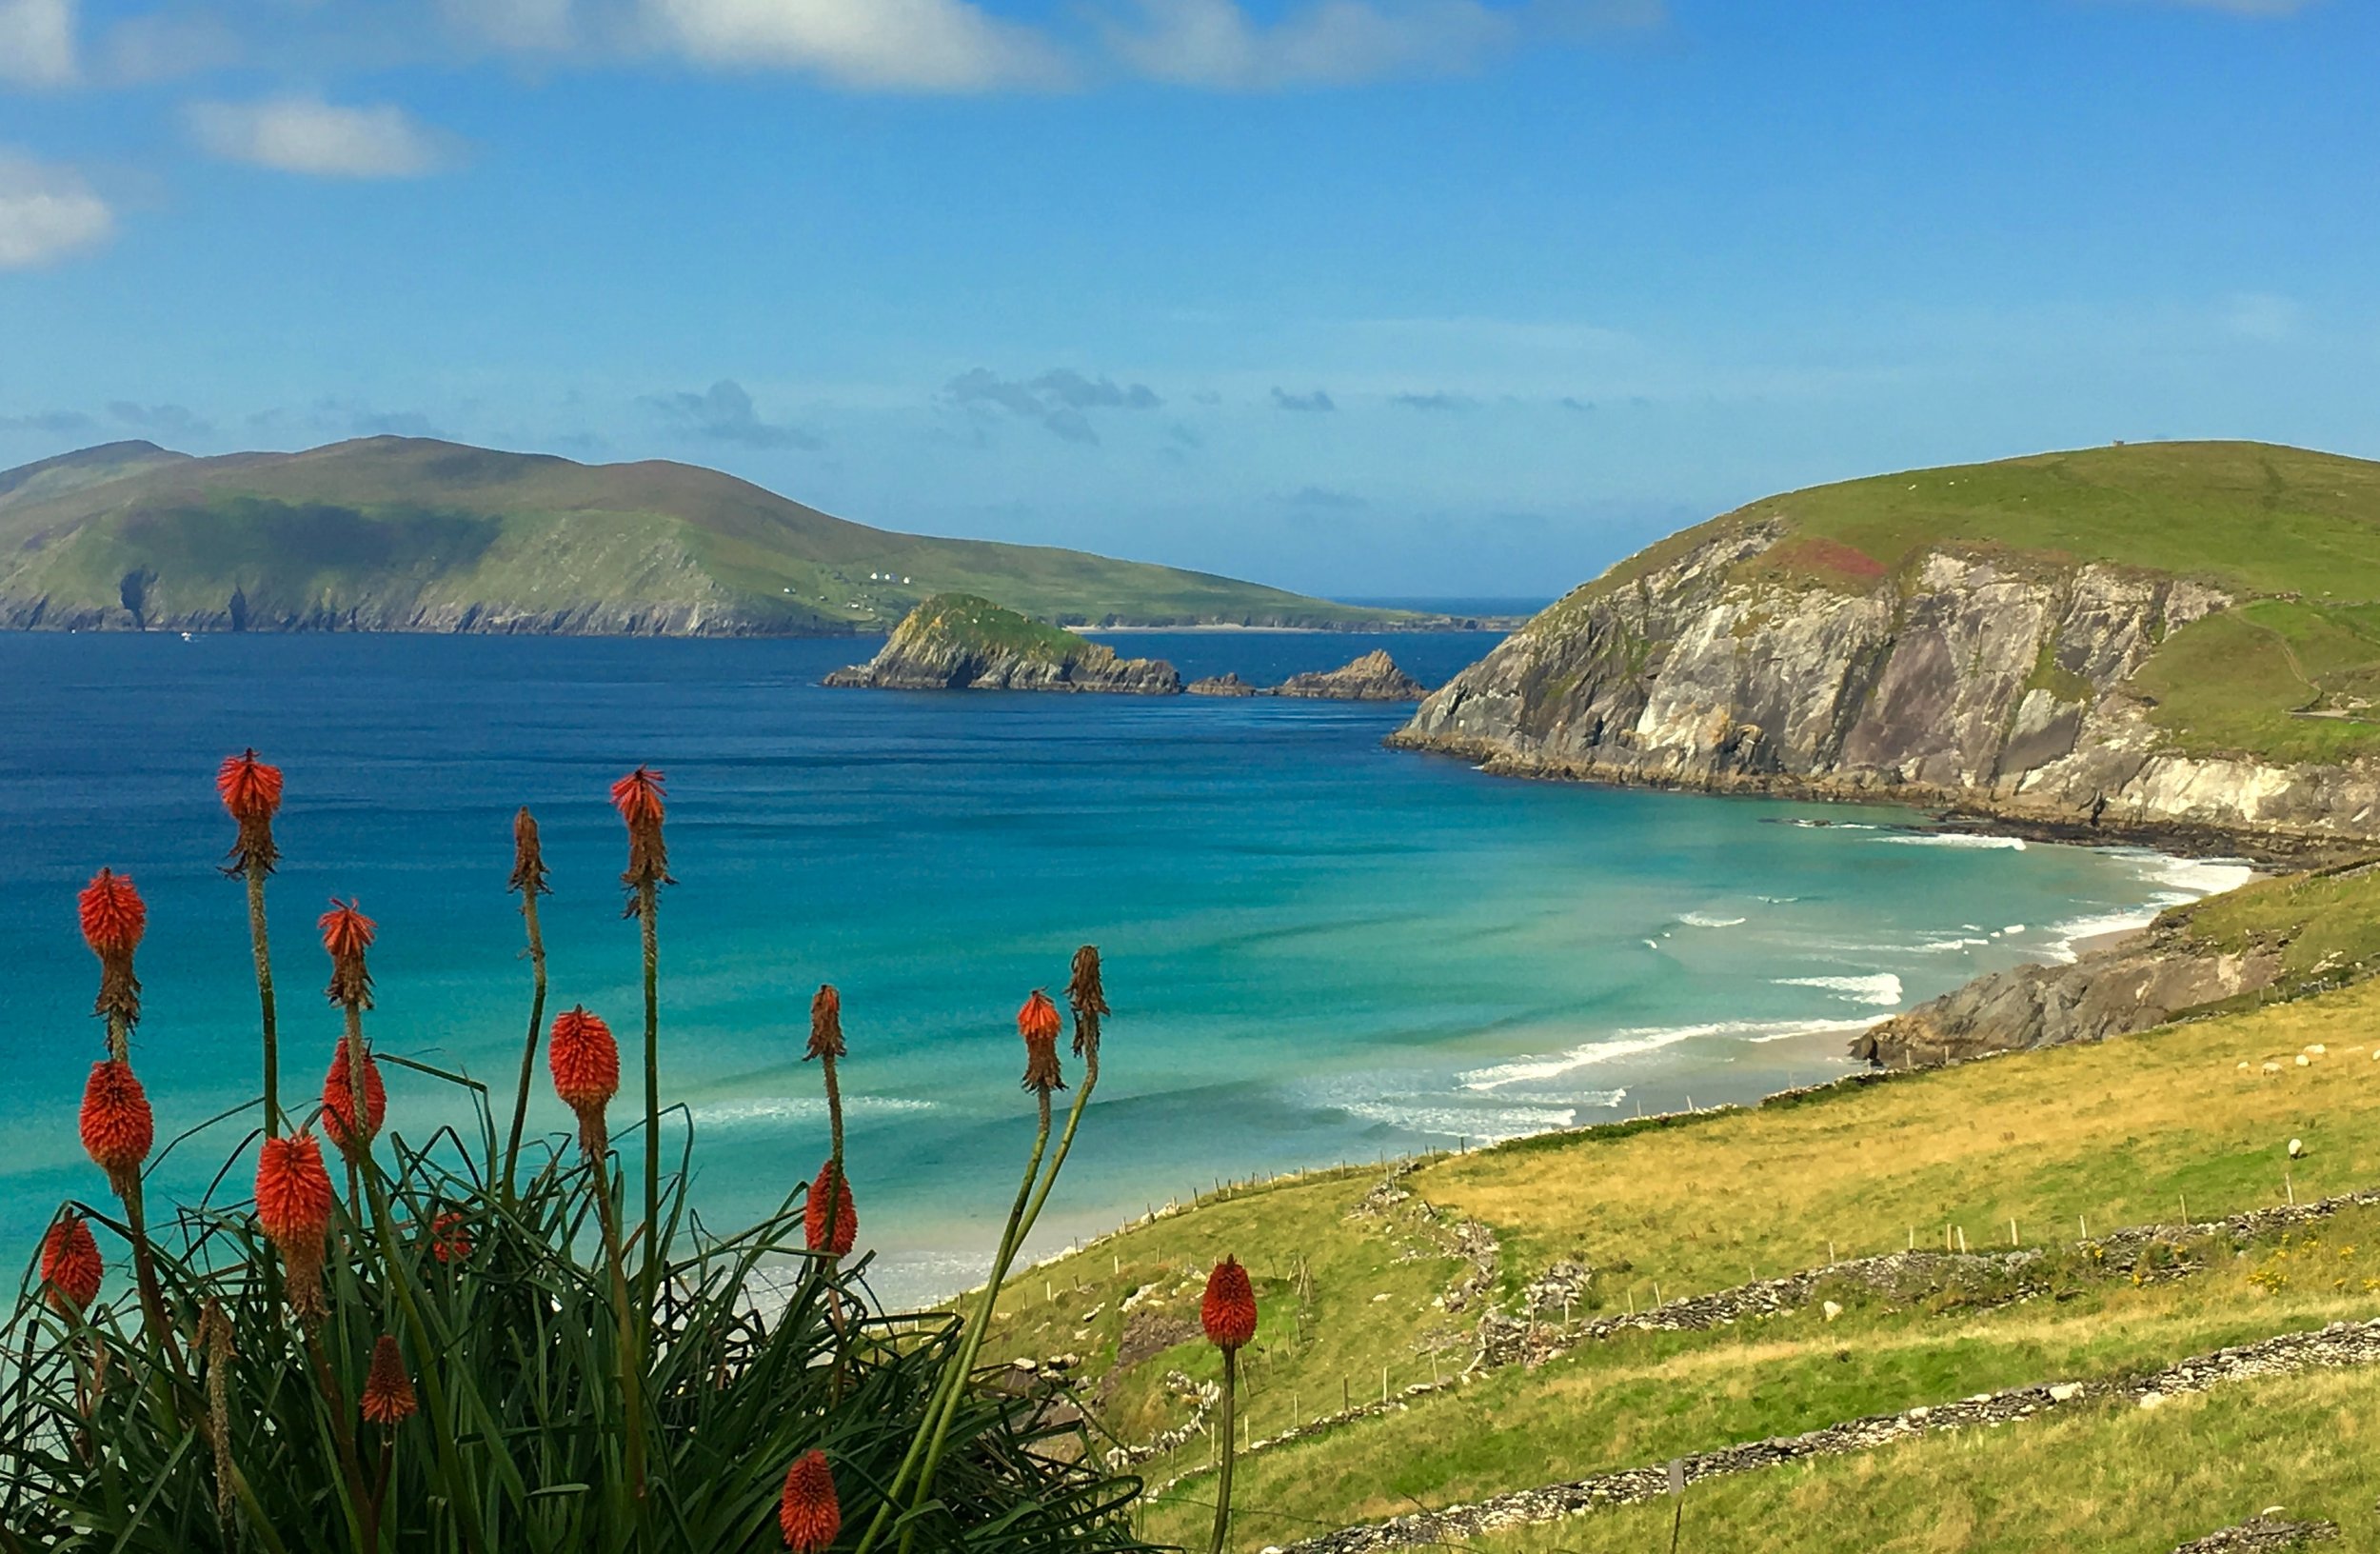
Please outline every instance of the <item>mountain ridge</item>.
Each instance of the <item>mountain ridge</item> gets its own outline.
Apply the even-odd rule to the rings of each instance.
[[[844,635],[885,631],[921,600],[942,590],[987,593],[1062,625],[1246,625],[1359,629],[1429,624],[1412,613],[1350,607],[1211,574],[1053,548],[908,534],[842,520],[723,472],[661,459],[600,466],[419,438],[370,437],[304,450],[194,458],[144,443],[104,444],[0,474],[0,628],[69,629],[505,631],[688,635]]]

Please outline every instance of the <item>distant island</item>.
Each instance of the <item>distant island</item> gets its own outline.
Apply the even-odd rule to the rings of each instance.
[[[840,520],[719,471],[662,461],[597,466],[417,438],[373,437],[296,452],[195,458],[143,442],[110,443],[0,473],[0,628],[217,631],[339,630],[677,635],[862,635],[886,631],[922,600],[946,591],[990,595],[1058,626],[1164,628],[1220,626],[1355,630],[1435,628],[1469,623],[1410,611],[1353,607],[1215,575],[1052,548],[914,536]]]
[[[1185,684],[1175,667],[1161,660],[1121,657],[1107,646],[972,594],[951,593],[925,600],[902,620],[870,662],[834,671],[823,679],[828,687],[920,690],[999,689],[1166,695],[1260,696],[1367,701],[1418,701],[1427,688],[1402,673],[1385,652],[1376,650],[1337,670],[1296,675],[1277,688],[1250,686],[1234,674]]]

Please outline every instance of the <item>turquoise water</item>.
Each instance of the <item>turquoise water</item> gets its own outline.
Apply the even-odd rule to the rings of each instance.
[[[0,895],[0,1245],[27,1247],[60,1197],[102,1190],[74,1139],[73,1107],[102,1035],[89,1012],[96,969],[73,932],[72,892],[103,863],[133,874],[152,906],[136,1058],[169,1137],[254,1092],[254,1013],[241,887],[215,870],[231,835],[208,784],[217,758],[249,742],[288,770],[272,909],[288,1091],[314,1092],[338,1030],[311,923],[334,891],[379,920],[377,1042],[509,1087],[527,1004],[518,915],[505,889],[513,807],[537,808],[556,877],[545,915],[557,1007],[583,1001],[627,1033],[639,1021],[637,940],[615,884],[625,851],[605,786],[640,760],[668,771],[675,887],[664,897],[664,1085],[700,1128],[697,1197],[714,1224],[733,1222],[813,1172],[826,1146],[815,1070],[798,1062],[814,986],[841,986],[850,1040],[851,1167],[888,1297],[928,1294],[968,1282],[1004,1208],[1030,1126],[1012,1013],[1030,987],[1061,985],[1077,943],[1103,946],[1114,1006],[1104,1079],[1044,1237],[1055,1245],[1230,1176],[1512,1135],[1624,1112],[1741,1098],[1843,1068],[1842,1045],[1857,1024],[2238,876],[2145,854],[1931,837],[1911,814],[1517,783],[1379,747],[1403,709],[1272,701],[823,691],[814,685],[854,644],[375,637],[176,638],[0,636],[0,708],[12,887]],[[1339,663],[1374,639],[1222,632],[1129,638],[1126,649],[1259,679]],[[1432,682],[1479,654],[1493,638],[1423,635],[1377,643]],[[417,1137],[456,1111],[449,1090],[392,1073],[394,1126]],[[200,1138],[165,1162],[169,1186],[201,1187],[231,1141]],[[541,1095],[538,1123],[559,1130],[565,1114]]]

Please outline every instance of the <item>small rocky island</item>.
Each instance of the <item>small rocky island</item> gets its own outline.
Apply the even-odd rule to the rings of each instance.
[[[1111,648],[972,595],[948,592],[930,598],[910,611],[869,663],[833,671],[823,679],[827,687],[910,689],[987,689],[1087,691],[1152,695],[1190,694],[1223,697],[1269,696],[1373,702],[1415,702],[1426,695],[1428,688],[1402,672],[1386,652],[1376,649],[1335,670],[1297,674],[1277,687],[1257,687],[1231,672],[1184,685],[1177,668],[1162,660],[1120,657]]]
[[[1182,691],[1182,678],[1171,665],[1158,660],[1120,658],[1110,648],[971,595],[948,592],[922,601],[900,624],[869,663],[838,670],[825,677],[825,686],[907,689],[1011,689],[1167,695]]]

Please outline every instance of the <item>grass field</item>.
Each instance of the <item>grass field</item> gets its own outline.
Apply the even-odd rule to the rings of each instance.
[[[2380,1210],[2350,1209],[2318,1227],[2184,1244],[2179,1275],[2074,1249],[2085,1229],[2196,1220],[2362,1188],[2380,1180],[2380,986],[2363,985],[2093,1046],[2056,1048],[1735,1110],[1529,1140],[1423,1164],[1398,1180],[1412,1198],[1381,1205],[1377,1168],[1241,1189],[1156,1220],[1019,1278],[995,1336],[1006,1354],[1079,1354],[1084,1400],[1120,1441],[1142,1441],[1194,1417],[1183,1388],[1218,1373],[1191,1321],[1203,1268],[1228,1251],[1256,1270],[1263,1325],[1243,1361],[1245,1413],[1254,1439],[1381,1394],[1457,1374],[1471,1357],[1479,1307],[1442,1308],[1472,1269],[1453,1242],[1457,1223],[1476,1219],[1497,1238],[1489,1297],[1517,1309],[1524,1285],[1564,1259],[1596,1270],[1571,1322],[1870,1254],[1949,1245],[2043,1247],[2031,1299],[2002,1302],[1988,1280],[1884,1289],[1834,1278],[1791,1314],[1699,1332],[1621,1332],[1531,1367],[1505,1365],[1243,1461],[1235,1546],[1254,1550],[1316,1531],[2019,1384],[2130,1375],[2227,1345],[2380,1311]],[[2095,1461],[2044,1480],[2040,1441],[2169,1430],[2170,1420],[2092,1414],[1899,1449],[1914,1481],[1873,1504],[1877,1547],[2027,1547],[2071,1514],[2158,1549],[2300,1496],[2225,1484],[2222,1447],[2184,1444],[2127,1465]],[[1866,1457],[1696,1488],[1690,1498],[1710,1547],[1826,1548],[1830,1517],[1879,1469]],[[2249,1409],[2226,1393],[2186,1405],[2211,1432],[2266,1431],[2276,1476],[2341,1485],[2356,1447],[2323,1434],[2348,1398],[2380,1398],[2380,1383],[2330,1378],[2269,1385],[2276,1404]],[[1195,1543],[1205,1515],[1211,1441],[1200,1434],[1142,1467],[1161,1492],[1144,1514],[1149,1533]],[[1517,1549],[1642,1547],[1661,1509],[1580,1519],[1494,1545]],[[2271,931],[2287,893],[2211,915],[2209,932]],[[2319,922],[2341,884],[2299,883],[2293,909]],[[1773,1543],[1763,1508],[1795,1506]],[[1740,1518],[1731,1544],[1707,1530]]]

